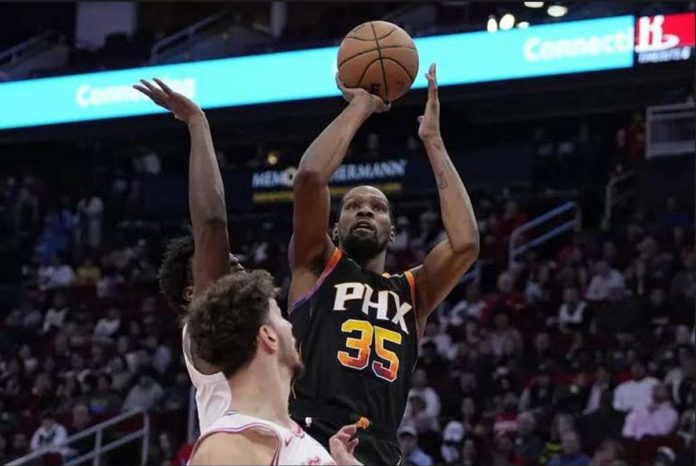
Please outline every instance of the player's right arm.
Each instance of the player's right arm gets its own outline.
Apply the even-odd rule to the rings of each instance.
[[[204,439],[194,453],[190,461],[192,465],[271,465],[278,446],[276,438],[265,435],[252,431],[245,431],[238,433],[226,433],[222,432],[214,433]]]
[[[363,122],[374,113],[386,111],[390,107],[379,98],[362,89],[346,89],[337,78],[338,87],[349,104],[310,145],[303,155],[294,179],[293,188],[294,209],[293,218],[293,235],[290,243],[289,254],[290,267],[293,273],[293,280],[290,291],[290,304],[309,289],[326,262],[333,248],[332,242],[326,231],[330,213],[330,198],[328,186],[329,181],[343,161],[351,141]]]
[[[156,104],[168,110],[178,119],[187,124],[190,138],[189,179],[189,206],[195,247],[192,267],[194,297],[204,290],[214,281],[230,272],[229,247],[224,187],[213,144],[208,121],[201,108],[185,96],[174,91],[159,79],[154,79],[156,86],[144,80],[134,87],[147,96]]]

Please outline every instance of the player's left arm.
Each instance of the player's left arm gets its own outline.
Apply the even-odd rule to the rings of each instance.
[[[189,206],[194,240],[193,273],[193,296],[198,295],[217,279],[230,272],[229,245],[224,187],[213,143],[208,121],[205,114],[199,106],[185,96],[172,90],[161,80],[155,79],[156,86],[144,80],[134,87],[147,96],[155,103],[168,110],[178,119],[187,124],[190,138],[189,179]]]
[[[440,132],[439,117],[439,103],[435,64],[432,64],[426,76],[428,83],[428,97],[424,114],[418,118],[419,124],[419,135],[424,145],[437,182],[442,218],[447,238],[435,246],[427,255],[421,265],[412,270],[415,279],[416,299],[416,314],[420,329],[424,328],[428,316],[438,306],[457,284],[461,277],[477,258],[479,253],[479,237],[477,223],[468,193],[447,152]]]

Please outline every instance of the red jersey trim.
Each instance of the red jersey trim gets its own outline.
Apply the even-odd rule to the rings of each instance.
[[[261,428],[265,431],[270,431],[273,433],[276,440],[276,448],[270,463],[270,466],[278,465],[280,451],[283,439],[279,438],[278,433],[263,423],[250,423],[237,428],[223,428],[212,430],[199,438],[193,448],[188,464],[191,465],[191,462],[198,448],[202,441],[211,435],[216,433],[239,434],[248,430],[253,430],[257,428]]]

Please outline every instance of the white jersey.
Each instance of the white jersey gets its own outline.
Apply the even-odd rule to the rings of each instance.
[[[276,449],[271,461],[270,465],[332,465],[336,464],[325,448],[310,436],[298,425],[293,423],[295,428],[291,430],[276,423],[230,411],[227,411],[222,417],[218,418],[208,430],[202,434],[196,443],[191,454],[191,459],[202,441],[207,437],[215,433],[238,434],[247,431],[251,431],[276,438]]]
[[[184,325],[182,332],[182,345],[185,362],[191,381],[196,390],[195,394],[200,433],[207,431],[213,423],[225,413],[229,409],[231,400],[231,394],[229,384],[222,372],[218,372],[210,375],[202,374],[194,367],[190,349],[190,340],[187,330],[187,325]]]

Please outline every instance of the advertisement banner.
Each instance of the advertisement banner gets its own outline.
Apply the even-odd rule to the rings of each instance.
[[[0,129],[14,128],[161,113],[165,112],[130,87],[140,79],[160,78],[176,90],[193,99],[205,109],[339,96],[334,81],[337,47],[314,49],[120,70],[14,82],[0,84]],[[492,33],[486,31],[415,38],[422,66],[413,88],[425,88],[427,83],[423,75],[430,62],[437,62],[439,82],[441,86],[625,68],[633,66],[634,16],[621,16],[536,26]]]
[[[696,13],[685,13],[665,15],[648,16],[637,18],[635,32],[635,51],[637,55],[637,62],[641,64],[688,60],[693,57],[696,43]]]

